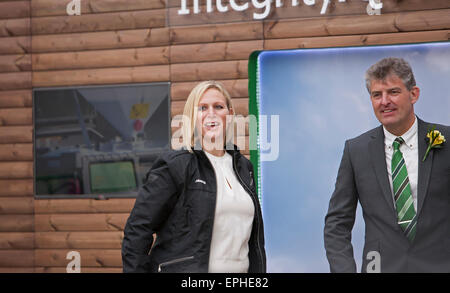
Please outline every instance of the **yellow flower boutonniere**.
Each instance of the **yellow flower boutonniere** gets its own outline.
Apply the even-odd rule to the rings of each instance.
[[[446,141],[444,136],[437,130],[434,130],[435,126],[433,126],[433,128],[427,133],[428,143],[428,147],[424,156],[423,160],[424,162],[429,152],[432,148],[441,148],[443,143]]]

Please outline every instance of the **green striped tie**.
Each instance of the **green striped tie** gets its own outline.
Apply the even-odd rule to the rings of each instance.
[[[393,143],[394,152],[393,152],[391,168],[392,170],[392,177],[394,197],[397,211],[398,222],[408,239],[412,242],[414,239],[416,232],[416,225],[417,221],[416,216],[416,212],[414,206],[408,174],[403,156],[399,148],[404,141],[401,137],[397,137]]]

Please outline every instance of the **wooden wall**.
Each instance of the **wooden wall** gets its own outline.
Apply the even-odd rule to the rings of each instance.
[[[0,0],[0,272],[65,272],[67,252],[74,250],[80,252],[82,272],[121,272],[120,250],[124,224],[134,203],[134,199],[114,199],[104,200],[74,199],[34,200],[33,194],[32,106],[31,89],[35,87],[112,84],[171,81],[172,115],[180,114],[189,91],[199,81],[213,79],[222,80],[231,93],[238,114],[248,115],[247,71],[248,57],[252,51],[259,50],[407,43],[448,40],[450,35],[450,5],[448,0],[420,1],[383,0],[384,8],[380,16],[368,16],[365,11],[366,2],[359,0],[349,0],[345,3],[333,2],[325,15],[320,15],[321,5],[293,9],[289,7],[274,9],[269,18],[262,21],[223,22],[240,20],[235,14],[228,21],[225,14],[212,13],[207,20],[223,23],[167,26],[167,24],[186,24],[190,19],[166,19],[179,2],[174,0],[167,1],[169,9],[164,0],[82,0],[82,16],[66,16],[66,6],[69,0]]]
[[[34,272],[34,209],[33,188],[32,107],[31,89],[32,87],[30,5],[30,1],[0,1],[0,272]]]

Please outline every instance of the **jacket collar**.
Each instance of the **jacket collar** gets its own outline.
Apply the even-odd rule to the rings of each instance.
[[[235,145],[233,144],[228,144],[225,149],[227,153],[228,153],[234,158],[240,155],[241,155],[240,152],[239,148]],[[196,155],[205,156],[205,151],[202,149],[193,149],[193,151]]]

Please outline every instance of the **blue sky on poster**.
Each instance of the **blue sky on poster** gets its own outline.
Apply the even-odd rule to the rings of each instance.
[[[283,51],[266,51],[259,55],[261,100],[260,105],[260,115],[279,115],[280,131],[279,158],[275,161],[262,163],[262,191],[268,260],[268,268],[270,272],[329,272],[323,244],[323,227],[329,199],[333,190],[345,140],[356,136],[379,125],[374,115],[364,81],[365,70],[372,64],[384,57],[392,56],[405,58],[411,65],[421,91],[419,100],[415,106],[416,113],[422,120],[450,125],[450,42],[426,44],[293,50]],[[353,232],[353,242],[355,259],[360,270],[364,233],[364,226],[359,206],[358,215]]]

